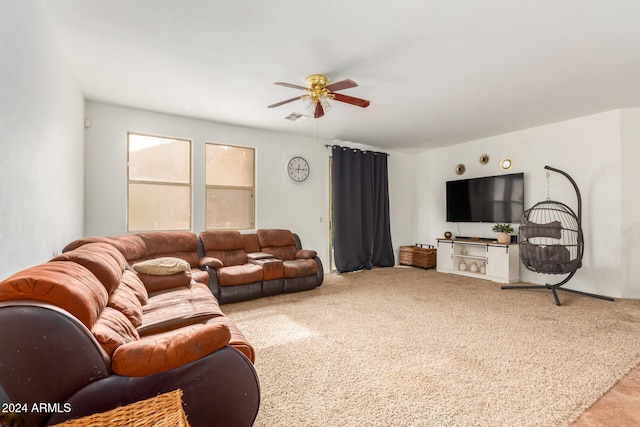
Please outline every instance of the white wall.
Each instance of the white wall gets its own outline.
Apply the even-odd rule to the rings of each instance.
[[[0,106],[0,144],[2,151],[0,158],[0,250],[4,259],[0,265],[0,279],[28,266],[48,260],[83,229],[83,97],[62,54],[56,43],[41,2],[29,0],[0,2]]]
[[[92,124],[86,131],[86,198],[84,235],[112,235],[126,233],[127,190],[126,185],[126,135],[128,131],[191,139],[193,156],[193,231],[198,233],[204,229],[204,149],[205,141],[256,148],[256,228],[287,228],[299,234],[304,247],[317,250],[327,270],[329,266],[329,151],[325,146],[328,141],[242,127],[127,108],[95,102],[86,102],[86,117]],[[413,214],[412,195],[408,189],[413,181],[410,156],[402,153],[391,153],[389,178],[392,203],[392,237],[396,246],[410,240]],[[307,181],[301,184],[292,183],[286,176],[284,167],[286,160],[294,155],[302,155],[310,161],[311,174]]]
[[[622,143],[621,158],[621,192],[622,196],[621,205],[622,214],[620,223],[621,245],[621,256],[623,295],[630,298],[640,298],[640,280],[638,280],[640,253],[640,200],[638,195],[640,187],[640,169],[637,164],[640,159],[640,108],[622,110],[621,119],[621,139]]]
[[[0,267],[0,278],[49,258],[71,240],[84,235],[105,235],[126,233],[126,134],[127,130],[194,139],[193,158],[203,158],[205,141],[255,147],[257,151],[257,228],[286,227],[299,233],[306,247],[317,249],[328,266],[328,152],[325,141],[135,110],[91,102],[83,106],[83,97],[54,38],[40,0],[0,1],[0,144],[2,151],[0,158],[0,249],[4,257]],[[459,178],[453,171],[458,162],[468,166],[464,178],[500,174],[498,160],[510,156],[515,162],[512,172],[524,172],[527,206],[547,197],[544,164],[564,170],[577,181],[583,196],[583,224],[586,240],[584,266],[570,283],[572,288],[619,297],[640,298],[640,284],[637,280],[636,262],[640,257],[640,201],[636,195],[640,177],[636,162],[640,155],[640,109],[623,109],[556,123],[417,154],[390,152],[389,164],[392,234],[397,259],[399,246],[416,243],[432,243],[447,229],[459,235],[491,237],[491,224],[447,224],[444,216],[444,181]],[[284,161],[293,154],[306,155],[312,166],[312,175],[304,185],[291,184],[284,175]],[[201,163],[194,162],[194,206],[193,231],[198,232],[204,228],[204,170]],[[551,197],[575,208],[575,196],[569,182],[559,175],[551,174]],[[521,279],[539,284],[555,278],[521,270]],[[84,108],[93,125],[83,133]],[[485,153],[492,157],[488,165],[479,165],[478,158]]]
[[[632,242],[626,238],[633,233],[638,236],[638,201],[634,195],[638,187],[638,172],[634,160],[638,159],[639,111],[635,109],[613,111],[474,141],[452,147],[425,152],[416,157],[418,164],[416,178],[423,186],[418,188],[416,196],[418,201],[416,234],[423,240],[433,241],[449,229],[456,235],[486,237],[493,237],[490,224],[447,223],[445,216],[445,181],[504,173],[499,167],[500,158],[509,157],[515,162],[511,172],[525,172],[525,205],[529,207],[547,198],[546,165],[565,171],[575,180],[581,192],[583,204],[583,227],[585,238],[585,251],[583,266],[566,287],[616,297],[637,297],[640,293],[640,283],[632,280],[630,269],[634,260],[629,254],[638,254],[638,249],[631,249]],[[568,180],[559,174],[550,172],[550,197],[577,210],[575,191]],[[558,283],[564,276],[544,275],[531,272],[521,266],[521,280],[534,283]],[[455,175],[454,168],[457,163],[465,164],[468,171],[462,176]],[[490,163],[482,166],[478,160],[483,153],[490,155]]]

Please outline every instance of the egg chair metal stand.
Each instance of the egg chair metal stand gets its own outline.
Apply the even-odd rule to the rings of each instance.
[[[582,202],[579,188],[573,179],[565,171],[546,166],[547,172],[547,182],[549,182],[549,170],[558,173],[566,177],[572,185],[576,193],[577,199],[577,214],[569,207],[563,203],[550,200],[549,196],[546,201],[539,202],[523,213],[519,228],[518,237],[520,248],[520,258],[523,264],[527,269],[538,273],[556,275],[566,274],[563,280],[555,284],[535,285],[522,285],[502,286],[502,289],[548,289],[552,292],[556,305],[561,306],[557,291],[560,290],[606,300],[613,301],[614,298],[561,287],[571,280],[581,266],[584,250],[584,237],[581,224],[582,220]]]

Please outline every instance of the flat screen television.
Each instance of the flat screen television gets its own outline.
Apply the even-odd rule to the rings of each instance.
[[[477,222],[510,223],[520,222],[524,209],[524,173],[519,173],[450,181],[446,181],[446,210],[447,222]]]

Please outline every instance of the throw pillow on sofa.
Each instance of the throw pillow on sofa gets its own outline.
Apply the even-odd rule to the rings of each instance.
[[[135,272],[152,275],[171,275],[183,272],[191,272],[191,267],[189,263],[183,259],[171,257],[161,257],[137,263],[132,266]]]
[[[144,284],[148,292],[153,292],[183,286],[189,286],[192,280],[191,273],[191,267],[189,263],[183,259],[170,257],[162,257],[135,263],[132,267]]]

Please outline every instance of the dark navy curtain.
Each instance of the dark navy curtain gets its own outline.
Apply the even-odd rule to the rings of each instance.
[[[332,159],[334,256],[336,267],[339,273],[349,272],[376,267],[392,267],[395,263],[390,227],[387,154],[342,147],[332,146]]]

